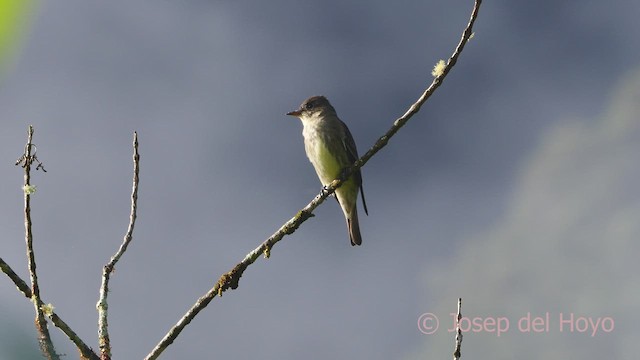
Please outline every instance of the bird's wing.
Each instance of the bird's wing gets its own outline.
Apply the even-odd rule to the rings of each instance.
[[[343,128],[344,132],[344,136],[342,140],[343,146],[345,147],[349,163],[351,165],[359,158],[355,142],[352,135],[344,122],[340,121],[340,123]],[[368,214],[362,183],[362,178],[360,169],[358,169],[353,175],[357,185],[360,189],[364,209],[366,214]]]

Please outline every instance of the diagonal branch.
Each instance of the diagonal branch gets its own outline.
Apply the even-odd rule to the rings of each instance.
[[[116,264],[125,252],[131,241],[137,215],[138,183],[139,185],[139,164],[140,156],[138,150],[138,143],[137,132],[134,132],[133,147],[134,152],[133,157],[133,181],[131,199],[131,207],[128,227],[121,246],[108,263],[103,267],[102,282],[100,289],[99,301],[96,305],[99,317],[98,321],[99,345],[101,352],[101,360],[107,360],[111,359],[111,348],[108,330],[108,306],[107,299],[110,276],[114,269]]]
[[[8,276],[14,283],[20,292],[22,292],[28,299],[32,299],[32,294],[31,290],[24,280],[22,280],[4,260],[0,257],[0,270]]]
[[[82,360],[88,359],[89,360],[99,360],[97,354],[87,345],[80,338],[69,326],[69,325],[65,322],[53,311],[53,307],[49,305],[49,309],[47,313],[53,324],[57,327],[75,344],[79,351]],[[4,260],[0,258],[0,270],[6,274],[14,283],[17,287],[19,291],[23,293],[26,298],[32,299],[32,294],[31,290],[24,280],[22,280]],[[40,299],[38,305],[41,309],[47,305]]]
[[[237,289],[240,278],[247,267],[256,261],[261,254],[268,258],[272,247],[286,235],[291,234],[296,231],[299,226],[309,218],[313,216],[312,212],[329,196],[348,179],[353,172],[366,164],[370,158],[387,145],[389,140],[412,116],[418,112],[424,103],[442,83],[444,79],[455,64],[468,41],[471,37],[473,25],[477,17],[482,0],[474,0],[474,5],[469,21],[455,50],[444,67],[441,73],[436,76],[430,85],[404,115],[397,119],[386,133],[377,140],[373,147],[344,172],[340,178],[335,180],[330,184],[307,205],[283,225],[272,235],[256,248],[245,256],[246,257],[230,271],[222,275],[213,288],[201,297],[197,301],[177,323],[169,331],[165,336],[147,356],[146,360],[156,359],[178,336],[183,329],[211,302],[216,295],[220,295],[228,289]]]
[[[387,145],[390,138],[402,127],[407,123],[409,119],[419,111],[421,107],[442,83],[445,78],[456,63],[462,51],[473,34],[473,26],[477,17],[482,0],[475,0],[474,7],[468,23],[454,52],[447,62],[444,68],[440,74],[434,78],[431,84],[423,93],[414,104],[412,104],[404,115],[394,121],[393,126],[381,137],[377,140],[373,147],[358,160],[350,170],[349,174],[344,177],[347,179],[351,172],[361,167],[368,162],[368,160],[380,150]],[[331,185],[338,185],[337,181],[333,181]],[[340,180],[339,184],[343,183]]]

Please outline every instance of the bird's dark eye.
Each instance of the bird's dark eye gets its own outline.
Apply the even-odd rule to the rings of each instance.
[[[313,103],[309,102],[310,103],[305,104],[305,106],[304,106],[306,110],[310,110],[314,107]]]

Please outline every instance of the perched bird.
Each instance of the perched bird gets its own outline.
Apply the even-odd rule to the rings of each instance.
[[[340,176],[343,170],[355,162],[359,158],[354,140],[347,126],[338,117],[334,108],[324,96],[314,96],[305,100],[297,110],[287,113],[287,115],[298,117],[303,125],[303,134],[306,153],[324,187]],[[356,202],[360,191],[365,212],[368,216],[368,212],[362,188],[362,177],[359,168],[335,192],[335,196],[346,218],[351,245],[361,245],[362,241],[359,225]]]

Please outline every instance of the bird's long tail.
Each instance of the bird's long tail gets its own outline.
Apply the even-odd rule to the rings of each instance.
[[[360,231],[357,211],[357,207],[355,205],[352,210],[347,217],[347,223],[351,244],[353,246],[358,245],[358,246],[362,244],[362,240]]]

